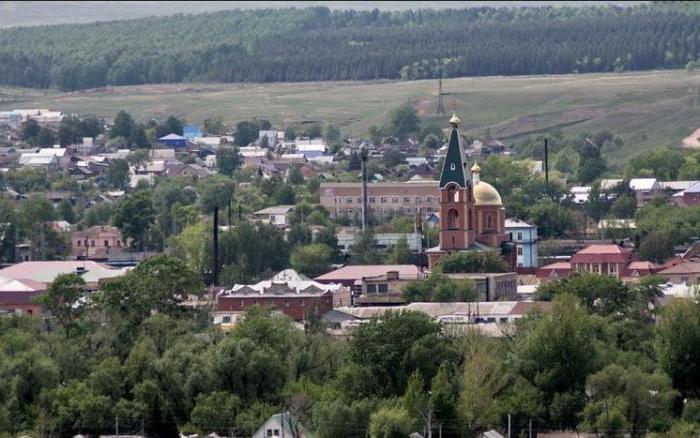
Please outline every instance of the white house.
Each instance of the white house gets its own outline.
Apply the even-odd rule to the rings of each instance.
[[[297,419],[296,419],[289,413],[273,414],[252,436],[252,438],[284,437],[289,438],[311,438],[312,436]]]
[[[639,206],[642,206],[657,196],[661,189],[660,185],[656,178],[634,178],[630,180],[629,187],[635,194]]]
[[[290,212],[294,209],[294,205],[280,205],[278,206],[269,207],[258,211],[254,213],[255,218],[261,222],[273,225],[282,228],[286,228],[290,226]]]

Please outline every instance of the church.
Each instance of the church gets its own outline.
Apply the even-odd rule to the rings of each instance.
[[[476,163],[468,170],[459,136],[459,118],[454,114],[449,122],[452,126],[450,139],[439,182],[440,197],[439,202],[440,219],[439,230],[439,246],[427,251],[429,267],[432,270],[444,256],[461,251],[493,251],[502,252],[503,243],[510,239],[505,230],[505,212],[500,195],[494,187],[480,179],[480,168]]]

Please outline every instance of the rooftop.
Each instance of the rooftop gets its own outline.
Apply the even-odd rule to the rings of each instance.
[[[398,272],[400,279],[417,279],[421,277],[422,273],[419,267],[414,265],[348,265],[314,278],[317,280],[324,281],[357,280],[366,277],[376,277],[393,271]]]
[[[89,284],[98,282],[103,279],[119,277],[125,274],[128,269],[112,269],[105,265],[92,261],[29,261],[13,265],[0,270],[0,277],[23,281],[28,280],[45,284],[51,282],[59,275],[64,274],[82,272],[81,277]]]

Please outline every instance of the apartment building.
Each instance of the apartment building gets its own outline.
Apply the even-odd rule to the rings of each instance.
[[[367,188],[368,205],[371,212],[376,216],[397,215],[409,215],[434,213],[439,211],[439,190],[437,181],[418,181],[408,182],[368,183]],[[320,199],[321,204],[329,211],[332,217],[354,216],[361,214],[362,204],[362,186],[361,182],[353,183],[336,183],[322,183],[320,190],[321,194]]]

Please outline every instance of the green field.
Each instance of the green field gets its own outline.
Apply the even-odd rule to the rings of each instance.
[[[700,75],[691,75],[683,71],[662,71],[632,74],[597,74],[550,76],[467,78],[444,80],[445,108],[450,113],[454,105],[463,122],[463,129],[472,134],[481,134],[488,128],[493,136],[507,139],[555,128],[568,132],[608,130],[625,138],[625,147],[613,153],[610,158],[619,162],[640,151],[659,146],[680,144],[681,139],[700,126]],[[314,119],[335,123],[346,133],[362,135],[370,125],[386,123],[390,110],[409,100],[417,109],[421,118],[443,122],[435,113],[437,102],[437,81],[372,82],[239,84],[180,84],[115,87],[66,93],[18,89],[0,89],[0,109],[42,107],[65,112],[113,117],[122,108],[143,120],[153,117],[160,118],[173,114],[181,116],[191,123],[199,123],[206,118],[221,115],[230,123],[255,117],[271,119],[277,127]]]

